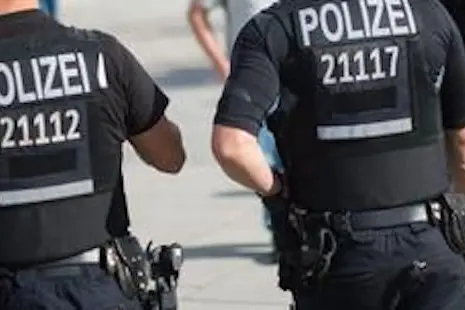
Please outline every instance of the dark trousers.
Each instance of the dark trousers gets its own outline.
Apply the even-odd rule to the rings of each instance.
[[[140,304],[135,300],[129,300],[123,294],[114,279],[106,274],[101,268],[96,265],[84,265],[72,267],[64,267],[53,269],[47,269],[43,271],[22,271],[13,276],[12,278],[4,277],[0,280],[0,304],[3,295],[4,304],[0,306],[0,310],[141,310]]]
[[[439,229],[427,223],[382,230],[353,232],[351,237],[347,238],[339,252],[335,255],[331,268],[319,285],[307,290],[294,292],[294,296],[297,310],[395,310],[465,310],[465,261],[462,257],[453,253],[446,243]],[[415,277],[405,277],[405,270],[411,270],[412,262],[417,261],[426,262],[426,268],[422,274],[422,282],[415,282],[418,286],[413,285],[407,280],[420,279]]]

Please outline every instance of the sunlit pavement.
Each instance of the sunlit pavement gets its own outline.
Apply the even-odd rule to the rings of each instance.
[[[268,264],[269,237],[261,224],[261,206],[254,196],[228,181],[223,174],[214,164],[209,145],[211,124],[216,102],[222,89],[205,58],[195,43],[186,22],[186,7],[188,0],[134,1],[112,0],[62,0],[60,19],[65,23],[107,31],[115,35],[133,51],[172,100],[167,115],[181,125],[188,154],[188,161],[183,172],[177,177],[162,175],[144,166],[130,148],[126,148],[124,166],[128,198],[131,206],[132,229],[145,243],[149,238],[158,243],[180,242],[185,248],[186,260],[182,274],[180,286],[181,310],[217,310],[247,309],[262,310],[285,309],[289,300],[288,294],[281,292],[276,286],[276,266]],[[215,14],[216,25],[221,29],[221,14]],[[134,8],[129,3],[140,4]]]

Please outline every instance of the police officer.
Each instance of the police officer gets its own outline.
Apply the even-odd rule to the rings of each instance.
[[[169,100],[135,58],[116,38],[98,31],[88,31],[64,26],[37,9],[39,1],[27,0],[0,1],[0,260],[0,309],[140,309],[139,302],[124,295],[114,278],[103,270],[103,247],[115,236],[127,236],[128,223],[121,171],[122,143],[128,140],[143,160],[158,171],[176,175],[186,160],[179,128],[164,115]]]
[[[297,309],[463,309],[465,304],[465,262],[443,237],[435,210],[446,208],[438,202],[450,184],[446,162],[449,157],[455,189],[465,192],[465,87],[465,52],[459,31],[444,7],[436,0],[390,0],[368,1],[324,0],[283,1],[254,17],[242,30],[233,49],[231,72],[218,105],[212,139],[212,149],[219,164],[230,178],[272,200],[287,202],[290,231],[288,243],[293,245],[282,258],[281,287],[293,293]],[[273,130],[285,168],[285,176],[271,170],[259,149],[256,136],[269,108],[283,87],[298,99],[293,106],[283,101],[275,113],[281,121]]]

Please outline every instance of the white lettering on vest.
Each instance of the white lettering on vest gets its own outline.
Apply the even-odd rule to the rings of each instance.
[[[16,102],[24,104],[43,100],[90,93],[92,89],[90,74],[94,74],[95,80],[99,89],[108,88],[108,83],[105,62],[105,56],[101,53],[95,55],[97,64],[94,72],[89,72],[85,54],[81,52],[71,52],[55,55],[49,55],[23,60],[14,60],[10,62],[0,62],[0,107],[6,107]]]
[[[319,31],[321,36],[331,43],[335,43],[345,40],[356,40],[372,38],[379,38],[391,36],[397,36],[412,35],[417,33],[417,28],[410,4],[408,0],[358,0],[358,8],[356,4],[351,6],[348,1],[334,2],[327,2],[320,7],[309,7],[298,10],[298,17],[300,25],[303,45],[307,47],[312,46],[312,35]],[[363,29],[355,29],[354,16],[362,19]],[[358,9],[358,13],[353,11]]]
[[[5,86],[6,92],[5,94],[0,94],[0,106],[7,106],[11,104],[11,103],[14,99],[16,91],[14,78],[10,68],[5,64],[0,62],[0,74],[4,77],[6,84]]]

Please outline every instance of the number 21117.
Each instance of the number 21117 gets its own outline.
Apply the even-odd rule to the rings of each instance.
[[[392,78],[397,77],[399,57],[399,47],[395,45],[382,48],[377,47],[368,52],[362,49],[355,52],[352,55],[345,51],[335,55],[332,53],[325,53],[321,55],[320,61],[326,64],[325,72],[323,76],[323,85],[334,85],[340,83],[351,83],[380,80],[388,78]],[[340,68],[340,76],[335,76],[335,70]],[[389,60],[386,65],[384,60],[387,56]],[[352,71],[357,71],[351,73],[351,68],[357,68]],[[367,67],[372,67],[369,71]]]

